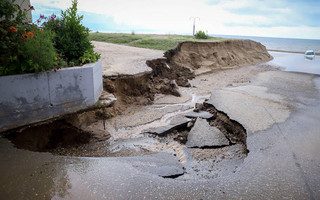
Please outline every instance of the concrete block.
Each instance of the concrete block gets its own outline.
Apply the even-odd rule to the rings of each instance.
[[[64,68],[56,72],[53,71],[36,74],[29,74],[5,76],[0,76],[0,131],[47,119],[61,115],[78,111],[96,103],[102,91],[102,68],[101,61],[85,65],[81,67]]]

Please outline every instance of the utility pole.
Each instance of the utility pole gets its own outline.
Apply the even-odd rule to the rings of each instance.
[[[193,19],[193,35],[195,35],[195,28],[196,20],[198,19],[200,22],[200,18],[198,17],[190,17],[189,20]]]

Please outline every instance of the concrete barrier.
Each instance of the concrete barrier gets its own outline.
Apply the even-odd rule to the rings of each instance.
[[[48,72],[44,72],[37,74],[28,74],[5,76],[0,76],[0,132],[13,128],[39,121],[78,111],[96,103],[98,100],[103,88],[102,75],[102,65],[100,60],[99,62],[84,65],[80,67],[64,68],[56,72],[52,71]]]

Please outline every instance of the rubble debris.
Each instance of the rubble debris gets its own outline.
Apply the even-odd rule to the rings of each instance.
[[[113,105],[117,100],[113,94],[103,91],[100,97],[99,96],[100,103],[101,103],[103,107],[108,107]]]
[[[162,127],[152,130],[149,131],[146,133],[153,134],[157,135],[161,137],[168,135],[167,134],[172,132],[177,129],[184,127],[186,127],[189,122],[189,120],[185,120],[187,121],[174,125],[170,125],[163,127]]]
[[[197,148],[204,147],[220,147],[224,146],[229,145],[229,141],[221,131],[215,127],[209,125],[208,121],[206,119],[198,118],[195,123],[193,127],[188,135],[188,137],[186,145],[188,147],[199,147]]]
[[[204,104],[198,103],[195,104],[195,109],[192,111],[197,112],[199,112],[201,109],[202,111],[203,105]]]
[[[200,111],[200,110],[197,112],[193,112],[195,111],[187,113],[184,115],[188,118],[199,118],[208,119],[213,117],[214,116],[210,113],[205,111]]]

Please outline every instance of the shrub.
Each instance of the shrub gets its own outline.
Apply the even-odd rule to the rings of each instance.
[[[48,22],[44,23],[44,28],[54,31],[56,34],[55,39],[55,46],[58,51],[69,63],[69,65],[78,65],[81,63],[94,62],[100,58],[100,55],[93,51],[93,46],[89,39],[89,29],[83,26],[81,23],[83,16],[77,16],[77,0],[72,0],[72,6],[65,11],[62,11],[61,14],[62,18],[55,19],[55,18],[50,19]]]
[[[66,66],[65,62],[58,56],[56,50],[52,41],[55,34],[49,30],[43,30],[36,27],[36,25],[31,25],[33,32],[28,32],[29,37],[24,43],[22,48],[23,56],[21,60],[22,66],[21,64],[21,69],[23,73],[30,72],[38,72],[52,70],[56,70]]]
[[[198,39],[206,39],[209,37],[204,33],[206,32],[199,30],[201,31],[199,31],[195,34],[195,38]]]
[[[0,1],[0,59],[0,75],[10,74],[14,74],[14,72],[19,66],[15,66],[10,67],[10,65],[17,60],[18,56],[21,51],[21,45],[24,39],[21,37],[23,20],[25,19],[25,13],[21,11],[20,7],[12,2],[14,1],[3,0],[5,1]]]
[[[5,0],[0,2],[0,19],[1,17],[0,26],[0,75],[6,75],[39,72],[53,69],[56,70],[64,66],[63,60],[59,60],[52,41],[53,35],[52,31],[46,30],[44,31],[35,24],[24,23],[26,16],[25,12],[22,11],[19,5],[14,4],[14,1]],[[33,6],[29,5],[29,9],[34,10]],[[40,23],[41,19],[37,19],[38,23]]]

